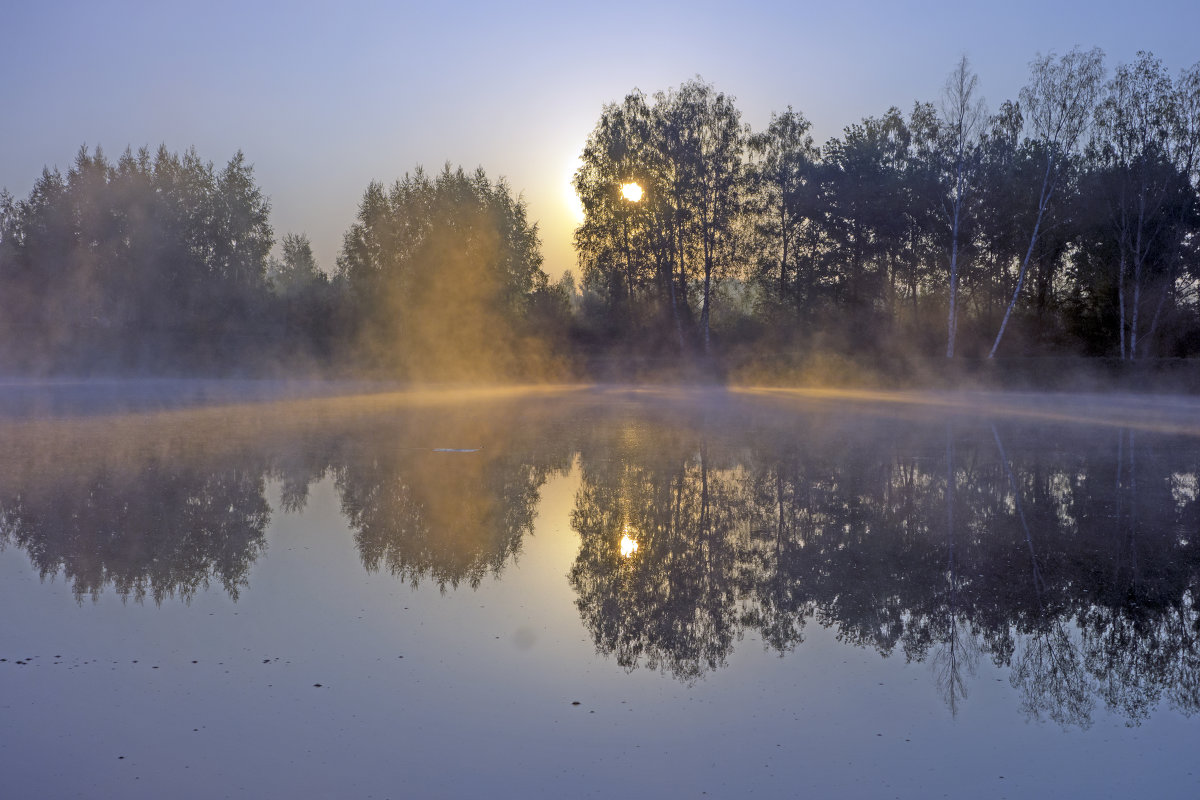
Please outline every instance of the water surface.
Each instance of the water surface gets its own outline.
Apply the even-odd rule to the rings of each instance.
[[[6,797],[577,796],[1196,796],[1200,737],[1200,617],[1196,609],[1200,405],[1186,398],[954,394],[933,395],[599,388],[301,398],[235,387],[128,389],[62,385],[9,397],[0,431],[0,700]]]

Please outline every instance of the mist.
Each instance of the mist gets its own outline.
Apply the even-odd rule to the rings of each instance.
[[[114,162],[99,148],[81,147],[65,174],[47,167],[26,199],[0,195],[0,372],[15,377],[193,377],[376,380],[412,386],[584,381],[779,386],[1195,390],[1200,330],[1200,64],[1173,75],[1150,53],[1108,72],[1099,50],[1036,57],[1021,96],[988,109],[966,57],[952,69],[940,98],[863,119],[819,145],[804,114],[789,107],[758,132],[743,124],[735,99],[699,77],[650,96],[638,90],[602,108],[573,181],[585,218],[574,234],[579,268],[552,282],[543,267],[541,234],[520,193],[482,168],[414,169],[391,183],[369,183],[334,264],[317,264],[307,234],[272,229],[270,200],[241,151],[219,168],[192,151],[126,149]]]

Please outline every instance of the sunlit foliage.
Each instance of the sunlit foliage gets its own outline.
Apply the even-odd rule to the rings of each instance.
[[[358,348],[368,362],[421,379],[499,378],[539,372],[547,351],[538,347],[534,328],[553,291],[543,270],[536,225],[528,222],[524,203],[503,181],[492,182],[481,169],[472,174],[448,166],[432,178],[419,169],[388,187],[373,182],[364,193],[356,221],[346,235],[338,266],[339,276],[346,282],[358,327]]]

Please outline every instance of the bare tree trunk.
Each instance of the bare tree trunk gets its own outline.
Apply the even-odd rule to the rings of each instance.
[[[970,69],[967,58],[964,54],[951,74],[943,91],[943,118],[949,125],[954,137],[955,170],[951,220],[951,247],[948,315],[947,358],[954,358],[958,315],[958,256],[961,216],[966,183],[964,174],[968,150],[984,111],[981,103],[973,100],[977,77]]]
[[[626,210],[626,217],[624,221],[624,241],[626,260],[627,303],[630,309],[632,309],[633,293],[633,274],[631,260],[631,251],[629,242],[628,221],[628,210]]]
[[[952,247],[950,267],[950,282],[949,297],[947,358],[953,358],[955,343],[957,323],[957,310],[956,306],[957,294],[957,264],[960,200],[956,198],[954,205],[954,213],[952,231]],[[961,185],[961,165],[959,181]]]
[[[1139,197],[1138,222],[1134,250],[1134,293],[1129,355],[1130,361],[1136,358],[1138,339],[1138,327],[1140,307],[1142,264],[1144,260],[1143,246],[1143,227],[1146,213],[1145,206],[1145,187],[1143,179],[1143,185]]]
[[[786,205],[781,199],[781,203],[780,207],[781,213],[781,233],[782,247],[779,277],[780,284],[779,289],[781,302],[785,299],[787,292],[786,269],[788,250],[788,239],[786,223]]]
[[[711,277],[713,269],[713,246],[709,236],[705,234],[703,243],[704,253],[704,268],[703,303],[701,317],[701,324],[703,332],[703,349],[706,356],[710,354],[710,315],[711,293]]]
[[[1168,273],[1168,279],[1156,305],[1154,314],[1152,318],[1151,324],[1144,340],[1146,345],[1143,348],[1143,356],[1146,356],[1146,351],[1156,332],[1157,328],[1165,302],[1173,286],[1173,276]]]
[[[1119,317],[1119,336],[1120,356],[1121,360],[1126,360],[1126,313],[1125,290],[1126,259],[1124,247],[1122,243],[1119,265],[1118,283]]]
[[[1053,190],[1050,184],[1050,178],[1053,167],[1054,157],[1050,155],[1047,160],[1034,227],[1026,254],[1019,271],[1018,278],[1012,297],[1007,307],[996,338],[988,356],[989,359],[993,359],[1004,334],[1006,327],[1020,294],[1031,257],[1038,238],[1041,222]]]

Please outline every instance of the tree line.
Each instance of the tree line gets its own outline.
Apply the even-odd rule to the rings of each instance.
[[[1035,58],[1020,96],[988,111],[980,98],[979,79],[964,56],[951,71],[939,100],[866,118],[819,146],[806,116],[790,107],[757,132],[744,123],[733,99],[698,78],[652,96],[637,91],[603,108],[573,180],[586,217],[575,233],[579,271],[553,283],[543,268],[538,228],[506,182],[451,167],[368,185],[335,264],[320,268],[304,233],[274,236],[269,203],[242,152],[218,169],[194,152],[127,150],[114,163],[99,149],[81,148],[66,174],[46,168],[25,200],[0,193],[0,363],[17,372],[260,371],[272,365],[439,380],[596,374],[596,357],[706,363],[787,362],[827,353],[900,362],[899,356],[992,358],[1031,355],[1103,356],[1124,361],[1196,355],[1200,343],[1200,63],[1174,76],[1148,52],[1106,74],[1102,52],[1077,50]]]
[[[543,272],[537,227],[527,219],[525,204],[504,182],[448,166],[434,176],[419,169],[390,185],[369,184],[332,273],[319,268],[305,234],[284,234],[275,255],[269,203],[241,151],[219,170],[191,149],[181,155],[160,147],[157,152],[127,150],[113,163],[102,150],[81,148],[67,173],[45,169],[26,200],[0,194],[0,361],[7,370],[31,373],[182,372],[262,371],[273,366],[444,380],[514,377],[551,361],[543,344],[567,317],[568,300]]]
[[[1145,52],[1106,79],[1102,52],[1079,50],[1036,58],[1021,94],[989,114],[980,98],[978,79],[964,56],[952,71],[938,102],[917,102],[907,115],[896,107],[846,127],[841,135],[817,146],[807,117],[789,107],[758,132],[743,124],[733,99],[698,78],[650,97],[638,90],[605,108],[587,143],[574,182],[587,217],[576,233],[585,296],[581,321],[599,336],[649,338],[667,351],[713,352],[715,341],[779,349],[940,353],[978,356],[1063,353],[1133,359],[1194,354],[1198,344],[1200,136],[1200,63],[1173,78],[1159,60]],[[644,193],[633,201],[620,190],[633,183]]]

